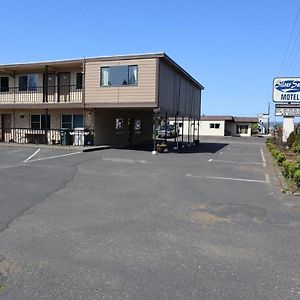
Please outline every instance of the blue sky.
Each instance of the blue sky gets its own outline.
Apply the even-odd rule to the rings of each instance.
[[[135,0],[125,1],[117,0],[103,1],[87,0],[83,1],[71,0],[40,1],[28,0],[15,2],[3,1],[1,5],[1,22],[4,27],[1,33],[0,64],[10,63],[121,54],[130,54],[156,52],[164,51],[206,87],[202,99],[202,113],[209,115],[215,114],[249,116],[254,116],[258,113],[266,113],[269,101],[273,112],[272,93],[272,79],[277,76],[299,76],[300,57],[295,54],[300,47],[300,19],[296,24],[292,38],[290,38],[299,5],[299,0],[290,0],[286,2],[279,0],[254,0],[250,1],[232,0],[217,0],[213,1],[189,0],[182,1],[176,0],[155,0],[149,1]],[[290,39],[290,51],[284,56]]]

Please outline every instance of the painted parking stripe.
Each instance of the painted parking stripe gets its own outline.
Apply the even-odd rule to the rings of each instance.
[[[59,155],[48,157],[41,158],[27,161],[27,163],[30,162],[35,162],[40,161],[53,159],[58,158],[70,156],[75,155],[82,153],[81,150],[80,152],[76,152],[65,154]]]
[[[220,160],[210,159],[207,161],[211,162],[224,163],[235,164],[239,164],[254,165],[263,165],[263,163],[255,162],[240,162],[234,161]]]
[[[37,154],[40,152],[41,148],[40,148],[37,150],[25,160],[22,162],[26,163],[27,162]]]
[[[261,154],[263,163],[263,166],[266,167],[266,161],[262,148],[259,150],[261,150]]]
[[[245,182],[262,183],[268,183],[268,181],[261,180],[257,180],[241,178],[234,178],[226,177],[208,176],[203,176],[199,175],[197,176],[190,174],[186,174],[186,177],[198,178],[211,179],[221,180],[236,181]]]
[[[144,164],[148,162],[144,160],[134,160],[130,159],[116,158],[107,158],[103,157],[102,160],[107,161],[117,162],[130,163],[142,163]]]

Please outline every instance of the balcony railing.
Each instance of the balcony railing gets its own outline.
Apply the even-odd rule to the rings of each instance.
[[[53,145],[76,146],[92,146],[94,143],[94,130],[56,129],[41,129],[19,128],[0,128],[0,142],[8,143],[29,144],[44,144]]]
[[[31,104],[46,103],[82,103],[82,89],[77,89],[75,85],[68,85],[66,86],[49,86],[47,90],[42,86],[26,88],[15,87],[3,88],[0,89],[0,104],[20,104],[27,103]]]

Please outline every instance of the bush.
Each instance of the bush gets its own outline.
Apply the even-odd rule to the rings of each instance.
[[[286,177],[293,179],[294,179],[295,174],[298,169],[299,171],[299,165],[293,161],[285,160],[282,164],[283,171],[283,175]]]
[[[290,149],[295,141],[296,135],[294,131],[292,132],[291,132],[287,140],[286,144]]]
[[[282,164],[286,159],[285,154],[282,152],[281,152],[277,154],[276,158],[279,165],[283,165]]]
[[[294,176],[293,178],[297,185],[298,187],[300,184],[300,170],[299,169],[295,171]]]
[[[271,150],[271,155],[272,153],[273,157],[277,158],[277,156],[280,152],[281,153],[278,149],[275,149]]]
[[[297,153],[300,153],[300,129],[299,125],[298,125],[295,131],[295,137],[294,141],[292,145],[292,150]]]

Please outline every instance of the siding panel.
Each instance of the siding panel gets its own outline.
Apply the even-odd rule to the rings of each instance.
[[[154,108],[156,105],[156,59],[137,59],[135,60],[109,61],[100,61],[88,62],[86,63],[85,78],[85,83],[86,89],[85,100],[87,104],[92,103],[109,103],[113,104],[136,103],[138,108],[139,103],[153,103]],[[108,66],[119,66],[122,65],[138,65],[138,86],[106,87],[100,87],[100,68]]]
[[[182,75],[177,71],[161,60],[160,59],[159,72],[160,77],[159,82],[159,105],[162,111],[174,116],[178,113],[181,116],[189,116],[193,118],[199,118],[200,102],[200,89],[193,84],[192,82]]]

